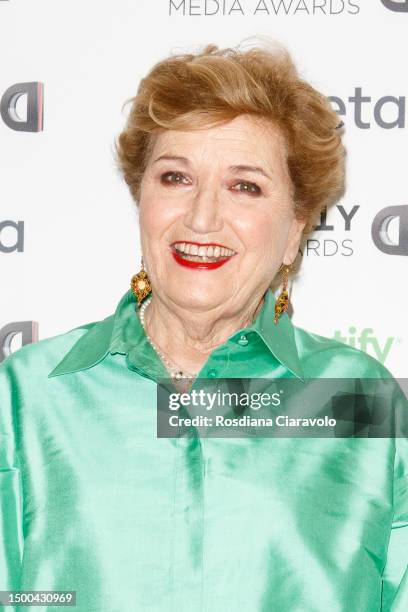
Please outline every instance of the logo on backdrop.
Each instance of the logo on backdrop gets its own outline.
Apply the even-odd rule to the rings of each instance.
[[[38,132],[43,130],[43,99],[44,87],[43,83],[37,82],[29,82],[25,83],[18,83],[11,86],[5,91],[0,101],[0,115],[5,124],[10,128],[17,131],[30,132]],[[25,116],[21,117],[18,112],[17,107],[18,101],[24,96],[25,98]]]
[[[343,335],[342,330],[335,330],[333,338],[338,341],[341,342],[370,354],[377,359],[380,363],[385,364],[386,359],[388,358],[391,350],[397,340],[395,337],[389,337],[381,340],[374,334],[374,330],[371,328],[364,328],[358,331],[356,327],[352,326],[348,330],[348,334]]]
[[[325,232],[324,236],[330,236],[322,238],[313,236],[307,239],[300,249],[301,255],[330,257],[338,255],[343,256],[350,256],[354,254],[353,240],[350,233],[352,229],[355,216],[361,206],[355,205],[349,208],[338,204],[330,212],[330,223],[327,217],[327,209],[323,209],[320,215],[320,222],[313,228],[313,232]],[[397,255],[408,256],[408,205],[387,206],[378,212],[373,219],[371,227],[371,237],[374,244],[379,250],[388,255]],[[339,232],[345,232],[347,237],[339,239]],[[398,224],[398,232],[395,231],[395,224]],[[334,232],[331,236],[326,232]],[[390,231],[394,225],[394,231]]]
[[[336,238],[308,238],[303,248],[299,249],[302,255],[311,256],[333,256],[338,255],[345,256],[349,256],[353,255],[353,240],[348,237],[340,240]],[[314,231],[319,232],[331,232],[339,229],[339,223],[341,231],[347,232],[351,231],[354,218],[359,208],[359,205],[355,205],[348,210],[343,205],[336,205],[333,210],[333,215],[336,214],[335,222],[328,223],[327,218],[327,210],[323,209],[320,215],[320,223],[314,227]]]
[[[337,96],[327,96],[331,102],[334,110],[341,116],[348,116],[349,112],[351,111],[355,125],[361,129],[370,129],[373,124],[384,129],[405,128],[406,118],[406,96],[400,96],[386,95],[373,102],[371,96],[363,94],[362,87],[355,87],[354,95],[350,96],[347,100],[352,107],[349,111],[345,101],[341,98]]]
[[[20,252],[24,252],[24,221],[18,221],[6,220],[4,221],[0,221],[0,253],[10,253],[15,251]],[[11,235],[11,240],[8,239]]]
[[[13,340],[17,335],[21,334],[21,345],[23,346],[38,341],[38,323],[34,321],[23,321],[21,322],[12,322],[0,329],[0,362],[2,361],[12,353],[11,344]]]
[[[373,242],[379,250],[387,254],[394,255],[401,255],[408,256],[408,205],[401,205],[399,206],[390,206],[385,208],[378,212],[373,221],[371,230]],[[393,240],[390,234],[390,226],[392,221],[397,219],[399,228],[397,241]]]
[[[208,16],[221,15],[225,16],[238,15],[280,16],[299,15],[332,15],[347,14],[354,15],[360,12],[359,0],[320,0],[319,4],[316,0],[168,0],[168,14],[186,16]]]
[[[393,11],[398,12],[408,12],[408,0],[381,0],[382,4],[387,8]]]

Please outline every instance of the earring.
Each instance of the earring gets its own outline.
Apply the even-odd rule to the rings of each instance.
[[[283,285],[282,290],[277,299],[275,305],[275,310],[274,323],[277,324],[280,316],[287,311],[289,304],[289,296],[287,288],[288,283],[288,279],[290,268],[291,267],[286,265],[283,269]]]
[[[138,273],[133,275],[131,279],[131,289],[137,300],[139,306],[143,300],[152,290],[148,275],[144,269],[143,261],[143,257],[141,257],[141,269]]]

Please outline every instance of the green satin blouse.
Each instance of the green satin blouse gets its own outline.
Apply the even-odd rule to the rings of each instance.
[[[0,590],[76,590],[76,612],[408,612],[408,439],[357,438],[324,439],[320,438],[158,438],[156,430],[156,381],[169,375],[149,343],[135,311],[135,298],[130,290],[123,295],[113,316],[22,347],[0,364]],[[239,330],[212,352],[198,376],[228,378],[391,377],[386,367],[359,350],[295,327],[286,314],[274,325],[274,294],[268,289],[261,312],[250,326]],[[55,606],[39,606],[35,610],[62,610]],[[15,606],[15,610],[33,610],[27,606]]]

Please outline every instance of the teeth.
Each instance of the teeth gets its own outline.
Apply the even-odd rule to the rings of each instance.
[[[175,243],[174,245],[177,250],[184,253],[184,254],[196,257],[200,257],[204,259],[231,256],[235,254],[235,251],[232,250],[225,247],[214,246],[198,246],[197,244],[193,244],[183,242],[179,243]]]

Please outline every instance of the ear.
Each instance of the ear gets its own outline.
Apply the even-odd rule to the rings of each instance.
[[[295,259],[297,255],[300,243],[302,236],[302,232],[306,224],[306,221],[301,220],[294,218],[290,227],[288,235],[287,243],[283,259],[283,263],[286,265],[290,265]]]

